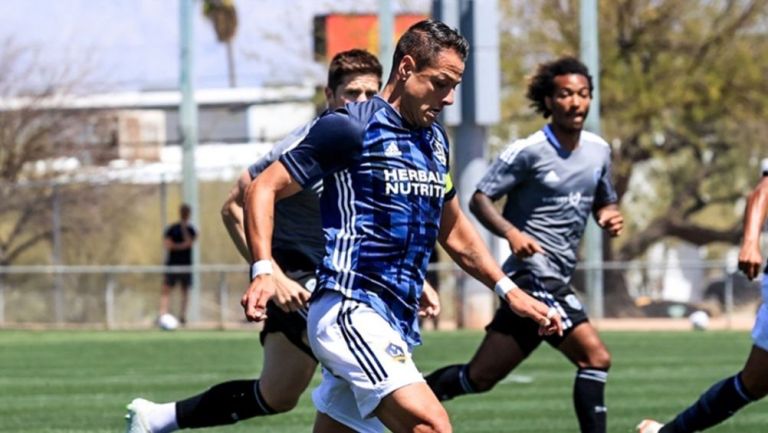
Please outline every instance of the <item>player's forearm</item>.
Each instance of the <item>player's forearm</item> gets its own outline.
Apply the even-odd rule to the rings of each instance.
[[[470,275],[488,287],[492,289],[499,280],[505,276],[496,263],[494,259],[482,243],[479,245],[465,244],[459,249],[448,248],[444,243],[443,246],[457,265]]]
[[[271,259],[271,240],[274,224],[274,208],[276,193],[273,189],[258,180],[251,183],[246,191],[244,212],[245,228],[245,235],[250,256],[251,261],[254,262],[265,259]]]
[[[440,241],[442,246],[455,262],[466,272],[490,288],[494,287],[497,281],[504,276],[503,271],[501,270],[480,236],[463,213],[459,213],[449,227],[442,230]]]
[[[514,233],[518,230],[507,220],[503,216],[496,208],[490,198],[482,192],[476,191],[471,198],[469,205],[470,210],[480,223],[488,230],[499,237],[506,238],[510,232]]]
[[[748,199],[745,211],[744,229],[743,236],[743,246],[756,246],[759,242],[761,230],[768,213],[768,178],[764,178],[758,186],[750,195]]]
[[[244,215],[243,208],[232,200],[228,200],[222,209],[222,220],[229,235],[242,257],[249,263],[251,259],[250,254],[247,244],[245,233]]]

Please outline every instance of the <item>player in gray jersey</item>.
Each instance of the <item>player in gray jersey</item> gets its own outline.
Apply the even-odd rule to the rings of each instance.
[[[544,341],[561,351],[578,369],[573,392],[576,412],[582,433],[606,433],[606,408],[604,402],[604,389],[611,356],[588,319],[581,303],[569,284],[577,261],[577,250],[589,216],[593,215],[600,226],[614,237],[621,232],[623,224],[611,178],[610,147],[600,136],[582,130],[589,108],[593,87],[587,68],[575,58],[564,57],[539,66],[529,85],[527,95],[536,111],[552,120],[543,129],[524,139],[516,141],[503,151],[480,182],[470,204],[470,209],[486,228],[508,241],[513,253],[504,263],[504,271],[521,287],[540,300],[558,309],[563,321],[564,334],[543,337],[538,334],[536,324],[528,319],[519,317],[503,304],[487,328],[484,340],[468,364],[447,366],[429,375],[426,379],[439,398],[446,400],[459,395],[488,391],[526,358]],[[504,196],[507,200],[501,214],[492,203]]]
[[[174,402],[159,404],[136,398],[128,407],[128,433],[163,433],[185,428],[198,428],[230,424],[253,417],[285,412],[293,408],[314,374],[317,363],[306,342],[306,322],[302,308],[314,284],[314,270],[324,251],[324,241],[319,220],[318,195],[320,191],[318,186],[279,202],[276,208],[275,229],[273,244],[274,269],[278,290],[268,308],[268,318],[260,335],[264,349],[264,362],[260,379],[230,381],[218,384],[198,395]],[[362,50],[351,50],[337,54],[331,61],[325,93],[329,109],[336,109],[349,102],[367,100],[377,93],[381,85],[382,68],[375,56]],[[243,172],[224,205],[222,212],[224,222],[234,242],[245,259],[251,262],[244,236],[243,199],[245,190],[252,180],[284,152],[299,143],[316,120],[313,120],[276,144],[270,152]]]

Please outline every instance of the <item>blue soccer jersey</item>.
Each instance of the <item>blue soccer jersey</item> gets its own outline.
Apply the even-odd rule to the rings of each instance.
[[[436,241],[444,201],[456,196],[448,172],[448,141],[444,130],[437,123],[427,128],[411,128],[385,100],[376,97],[366,102],[351,104],[320,119],[300,144],[280,157],[292,177],[304,187],[310,186],[319,179],[323,179],[323,193],[321,197],[321,212],[326,244],[325,256],[318,270],[318,294],[325,290],[337,290],[346,297],[366,303],[384,317],[413,345],[420,343],[417,319],[418,306],[428,263]]]

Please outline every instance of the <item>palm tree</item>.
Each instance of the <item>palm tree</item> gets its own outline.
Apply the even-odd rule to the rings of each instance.
[[[234,56],[232,44],[237,28],[238,20],[234,0],[203,0],[203,14],[211,21],[217,36],[218,41],[226,44],[227,52],[228,75],[230,87],[236,87]]]

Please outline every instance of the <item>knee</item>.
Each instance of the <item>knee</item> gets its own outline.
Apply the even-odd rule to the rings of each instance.
[[[279,395],[275,396],[264,396],[267,403],[274,413],[282,413],[289,412],[297,406],[299,398],[298,396],[286,395]]]
[[[611,355],[605,348],[593,351],[586,356],[585,359],[581,360],[577,363],[579,368],[583,369],[586,368],[590,368],[602,370],[607,371],[610,369],[612,360]]]
[[[470,369],[470,381],[473,388],[475,392],[480,393],[489,391],[504,377],[499,375],[492,371],[482,371],[474,372]]]
[[[742,374],[741,379],[743,384],[745,388],[750,397],[754,400],[759,400],[765,397],[768,393],[768,377],[752,377],[743,373]]]
[[[429,419],[425,420],[414,428],[412,431],[414,433],[452,433],[452,427],[446,412],[441,416],[436,416]]]

